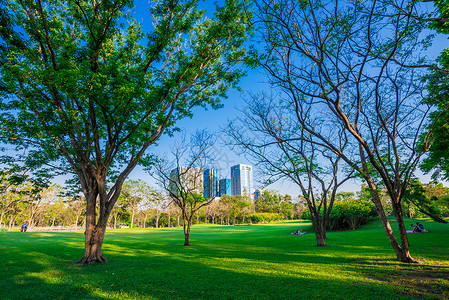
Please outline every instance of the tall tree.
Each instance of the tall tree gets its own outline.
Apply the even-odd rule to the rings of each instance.
[[[330,130],[326,134],[320,124],[320,120],[312,120],[310,116],[299,116],[292,105],[287,102],[280,101],[264,94],[252,95],[245,112],[245,124],[239,124],[233,121],[227,126],[227,133],[232,139],[232,143],[243,148],[245,152],[256,160],[263,174],[268,178],[266,185],[278,180],[289,180],[295,183],[300,190],[303,198],[306,202],[310,211],[315,232],[317,246],[326,246],[326,224],[332,209],[336,194],[341,185],[354,176],[351,170],[342,176],[342,169],[341,159],[330,150],[319,144],[318,139],[308,132],[302,123],[306,119],[310,122],[315,130],[325,136],[337,140],[335,147],[340,151],[347,147],[347,139],[341,131]],[[268,212],[280,212],[280,197],[269,191],[264,191],[263,195],[256,200],[256,210]]]
[[[261,64],[268,73],[271,83],[283,93],[285,101],[289,103],[303,129],[340,157],[364,179],[372,192],[372,198],[385,232],[398,260],[404,262],[415,262],[409,251],[409,244],[403,220],[401,203],[403,195],[420,159],[427,149],[429,141],[424,137],[424,143],[419,143],[430,107],[422,100],[423,85],[421,80],[424,69],[408,67],[419,63],[422,46],[427,46],[429,41],[421,36],[425,23],[411,15],[421,15],[419,1],[366,1],[340,2],[313,0],[309,1],[275,0],[260,0],[260,34],[266,46]],[[400,241],[395,236],[386,215],[378,191],[378,182],[388,191],[400,235]],[[322,126],[326,124],[347,136],[350,147],[339,149],[339,138],[322,135],[308,117],[313,114]],[[411,12],[404,15],[403,11]]]
[[[78,179],[86,199],[85,252],[79,263],[106,262],[101,250],[109,216],[120,194],[124,181],[138,163],[148,161],[145,156],[146,150],[157,141],[164,132],[170,133],[179,119],[191,115],[193,106],[219,108],[221,99],[226,96],[228,88],[236,86],[243,73],[237,66],[245,54],[244,48],[250,15],[240,0],[227,0],[206,18],[205,11],[199,8],[199,0],[166,0],[153,2],[147,11],[153,23],[145,27],[136,22],[128,12],[133,4],[133,0],[94,1],[32,0],[0,0],[0,84],[1,136],[3,140],[27,151],[28,161],[35,167],[50,165],[55,169],[74,174]]]

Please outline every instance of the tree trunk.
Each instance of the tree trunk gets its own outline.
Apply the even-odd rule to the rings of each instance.
[[[11,231],[12,225],[13,224],[15,223],[16,216],[12,215],[11,214],[8,228],[8,231]]]
[[[310,209],[312,217],[312,221],[316,238],[318,248],[319,247],[326,247],[328,246],[325,241],[326,237],[326,232],[324,227],[323,229],[323,223],[318,214],[317,216],[317,212],[312,209]]]
[[[80,264],[91,264],[95,262],[107,262],[107,260],[102,253],[102,250],[101,250],[103,242],[106,229],[104,226],[91,228],[90,224],[89,226],[86,226],[85,236],[85,250],[84,257],[77,262]]]
[[[109,216],[110,210],[100,209],[98,221],[96,224],[96,200],[98,192],[94,191],[87,195],[86,194],[87,203],[86,214],[85,223],[86,221],[85,234],[85,250],[83,258],[76,263],[81,264],[91,264],[97,262],[107,262],[107,260],[102,253],[102,246],[106,230],[107,220]]]
[[[411,257],[409,250],[409,245],[405,227],[403,222],[402,211],[400,211],[400,204],[399,207],[399,212],[397,212],[398,206],[392,198],[393,206],[393,210],[396,218],[398,222],[399,230],[401,236],[402,248],[399,244],[396,238],[386,215],[382,204],[375,185],[371,178],[365,178],[371,190],[372,194],[372,201],[375,205],[376,211],[380,219],[388,239],[396,255],[398,261],[409,263],[414,263],[417,261]]]
[[[3,218],[5,213],[2,209],[0,217],[0,228],[4,227],[3,226]]]
[[[135,215],[134,209],[132,209],[131,224],[131,226],[129,227],[133,228],[134,218],[134,213]]]
[[[183,226],[185,237],[184,247],[185,246],[190,246],[189,237],[190,233],[190,229],[192,221],[192,219],[190,218],[186,220],[185,217],[183,221]]]
[[[403,218],[401,205],[400,200],[396,199],[393,202],[393,209],[398,225],[401,241],[401,252],[395,254],[397,255],[397,260],[408,263],[416,263],[417,261],[412,257],[411,256],[409,250],[409,243]]]

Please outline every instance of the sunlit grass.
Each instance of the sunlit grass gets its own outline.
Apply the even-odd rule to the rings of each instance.
[[[332,232],[328,234],[330,247],[318,248],[313,234],[297,236],[289,234],[297,229],[309,230],[310,223],[297,222],[244,226],[197,225],[192,228],[191,247],[183,247],[183,233],[181,228],[108,230],[102,250],[110,262],[88,266],[81,266],[71,263],[82,257],[84,242],[83,232],[10,232],[0,233],[0,299],[43,299],[47,298],[82,299],[313,299],[387,299],[410,298],[449,299],[449,225],[427,222],[423,223],[431,233],[410,235],[411,253],[420,260],[422,264],[408,265],[397,262],[379,223],[374,222],[356,231]]]

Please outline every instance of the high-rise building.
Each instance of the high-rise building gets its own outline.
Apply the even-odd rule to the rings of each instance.
[[[201,168],[191,167],[179,167],[172,170],[170,174],[170,188],[171,192],[175,194],[179,194],[179,192],[186,193],[192,193],[203,194],[203,172]]]
[[[254,196],[254,200],[258,200],[256,199],[261,196],[264,190],[265,189],[260,188],[256,190],[255,191]]]
[[[216,197],[218,193],[218,185],[217,170],[213,169],[208,169],[204,171],[204,196],[208,198]]]
[[[231,185],[232,195],[244,195],[251,196],[253,192],[253,177],[252,166],[243,164],[239,164],[231,167]]]
[[[219,195],[220,197],[224,195],[230,195],[232,194],[231,189],[231,179],[222,179],[220,180],[219,181]]]

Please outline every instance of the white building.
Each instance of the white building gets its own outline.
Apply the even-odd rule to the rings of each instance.
[[[244,196],[245,195],[250,196],[254,193],[253,182],[253,173],[252,166],[250,165],[239,164],[231,167],[231,191],[232,195],[240,195]]]

